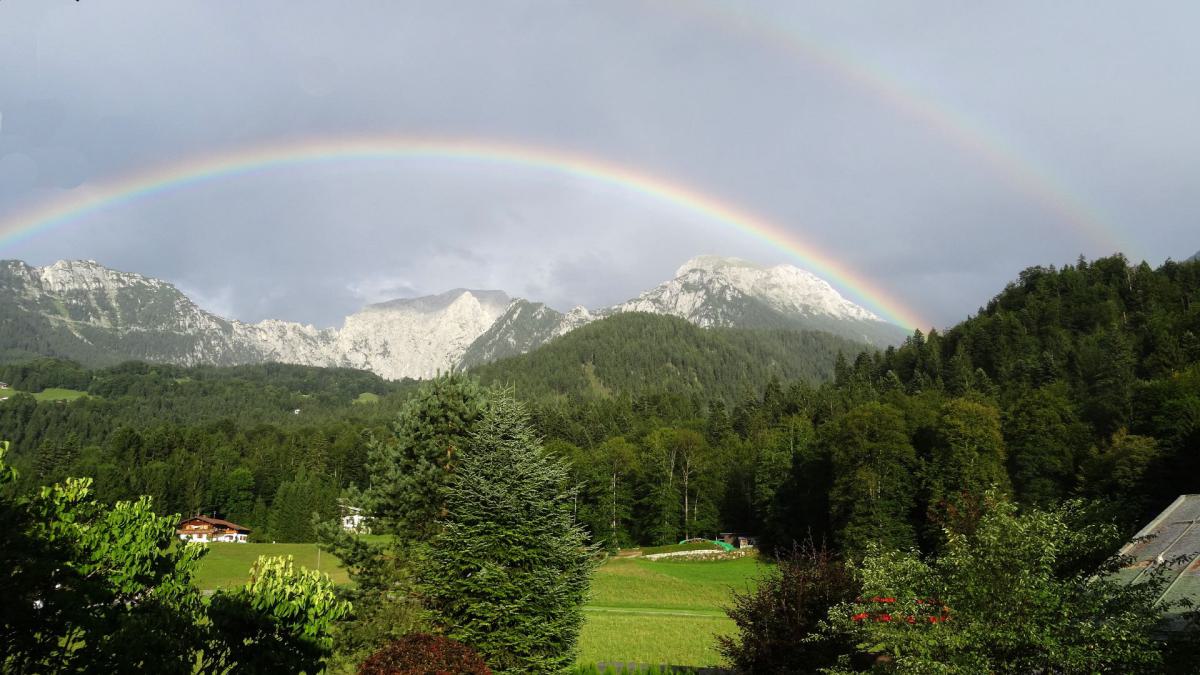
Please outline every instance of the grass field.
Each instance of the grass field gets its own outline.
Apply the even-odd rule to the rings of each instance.
[[[347,574],[334,556],[321,551],[318,565],[318,549],[316,544],[308,543],[278,544],[258,543],[208,543],[209,553],[201,560],[196,576],[196,585],[205,590],[237,586],[245,583],[251,566],[259,556],[293,556],[295,564],[312,569],[317,569],[329,575],[334,582],[340,584],[348,582]]]
[[[721,659],[715,648],[715,635],[732,633],[733,625],[721,608],[729,603],[731,589],[746,590],[763,569],[754,557],[725,561],[649,561],[637,558],[613,558],[596,571],[592,586],[592,599],[585,608],[586,621],[581,638],[580,662],[585,664],[606,661],[699,666],[718,664]]]
[[[611,558],[595,571],[590,602],[585,607],[585,623],[580,641],[580,663],[619,662],[699,666],[719,664],[720,657],[715,648],[715,635],[732,633],[733,625],[721,609],[729,603],[731,589],[746,590],[764,569],[755,556],[724,561],[652,561],[636,558]],[[245,582],[252,563],[261,555],[281,556],[292,555],[298,565],[317,569],[317,548],[315,544],[248,544],[212,543],[198,570],[196,584],[206,590],[240,585]],[[347,575],[333,556],[322,552],[320,566],[337,583],[348,583]],[[386,538],[381,535],[365,535],[379,544]]]
[[[48,388],[40,392],[33,394],[34,398],[39,401],[51,401],[62,400],[71,401],[88,395],[83,391],[60,388]]]
[[[48,388],[41,392],[33,393],[32,396],[39,401],[58,401],[56,400],[71,401],[86,396],[86,392],[77,390],[61,388]],[[26,393],[13,389],[0,390],[0,396],[6,397],[10,397],[20,393]]]

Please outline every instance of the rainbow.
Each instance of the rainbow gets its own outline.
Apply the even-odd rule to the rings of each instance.
[[[745,5],[711,0],[661,0],[681,14],[697,18],[723,32],[740,35],[755,43],[792,56],[827,73],[833,80],[853,86],[933,131],[962,152],[988,166],[1013,188],[1092,240],[1102,255],[1122,251],[1131,256],[1139,255],[1109,219],[1074,193],[1036,160],[1019,151],[1015,144],[970,118],[967,114],[901,83],[896,77],[831,44],[825,43],[786,27],[780,21],[751,14]]]
[[[0,246],[5,246],[98,211],[211,180],[257,173],[280,167],[314,162],[403,159],[456,161],[542,170],[611,186],[684,209],[712,221],[740,230],[790,255],[807,268],[830,281],[883,318],[909,329],[932,325],[881,287],[777,224],[676,182],[592,157],[551,149],[479,139],[436,139],[387,136],[307,139],[228,151],[159,166],[79,189],[0,220]]]

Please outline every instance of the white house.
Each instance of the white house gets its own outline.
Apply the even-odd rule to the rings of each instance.
[[[340,504],[342,526],[344,530],[351,532],[366,534],[370,534],[370,527],[367,523],[368,518],[362,512],[361,508]]]

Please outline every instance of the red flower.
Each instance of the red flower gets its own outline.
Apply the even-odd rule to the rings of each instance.
[[[890,622],[892,619],[891,615],[887,613],[884,613],[877,616],[876,621],[879,622]]]
[[[864,612],[865,613],[859,613],[852,616],[852,620],[857,622],[866,619],[868,615]]]

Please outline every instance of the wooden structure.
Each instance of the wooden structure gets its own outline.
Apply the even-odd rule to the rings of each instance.
[[[736,548],[754,548],[757,544],[757,537],[755,536],[742,533],[728,532],[718,533],[716,541],[722,541]]]
[[[177,530],[177,534],[182,541],[205,543],[214,542],[246,543],[251,529],[225,520],[199,515],[182,520]]]

